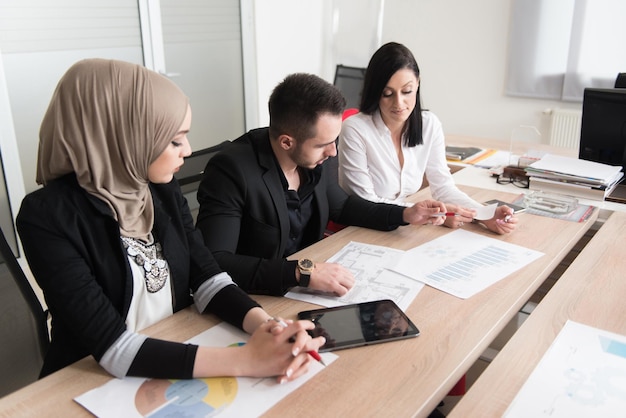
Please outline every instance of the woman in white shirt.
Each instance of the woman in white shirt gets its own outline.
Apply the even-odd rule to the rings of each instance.
[[[419,190],[425,174],[434,199],[444,202],[449,212],[455,212],[457,216],[447,218],[444,224],[449,227],[459,227],[473,220],[476,208],[482,206],[457,188],[450,173],[445,156],[445,139],[440,121],[434,114],[421,108],[419,93],[419,68],[411,52],[402,44],[391,42],[380,47],[371,58],[365,76],[359,113],[344,120],[339,139],[339,183],[348,193],[355,194],[372,201],[403,204],[405,198]],[[499,234],[514,231],[517,221],[511,208],[500,206],[493,218],[482,222],[491,230]]]

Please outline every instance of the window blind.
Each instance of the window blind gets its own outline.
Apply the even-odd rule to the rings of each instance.
[[[165,43],[194,43],[212,41],[241,40],[240,13],[239,2],[231,0],[213,0],[209,1],[199,0],[161,0],[163,35]]]
[[[582,101],[584,87],[612,87],[619,72],[626,71],[626,27],[623,23],[626,18],[626,1],[620,0],[513,0],[511,11],[511,29],[509,41],[509,56],[506,91],[508,95],[571,101]]]
[[[0,0],[0,48],[3,54],[18,52],[37,52],[78,49],[93,50],[91,49],[126,47],[141,47],[141,42],[138,5],[136,0],[100,0],[96,1],[72,0],[55,1],[45,0]]]

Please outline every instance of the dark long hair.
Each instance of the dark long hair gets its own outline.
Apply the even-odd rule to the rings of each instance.
[[[420,71],[416,61],[410,50],[403,45],[395,42],[390,42],[380,47],[374,54],[370,60],[364,78],[363,88],[360,106],[360,112],[371,115],[374,112],[379,109],[379,103],[382,93],[390,78],[399,70],[404,69],[408,69],[412,71],[419,80]],[[422,131],[422,110],[419,85],[416,94],[416,104],[414,109],[407,120],[402,132],[406,134],[405,144],[410,147],[423,144]]]

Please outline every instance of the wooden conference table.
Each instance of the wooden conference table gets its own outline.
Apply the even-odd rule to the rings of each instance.
[[[522,269],[468,299],[463,300],[427,286],[421,291],[407,310],[408,315],[420,329],[422,335],[412,339],[338,351],[339,359],[269,410],[264,417],[302,416],[427,416],[471,366],[597,218],[597,211],[586,223],[576,223],[523,213],[519,215],[520,225],[515,233],[505,236],[496,236],[477,224],[466,225],[464,229],[543,252],[545,255]],[[1,399],[0,416],[89,416],[88,412],[73,401],[74,397],[107,382],[112,378],[89,357]],[[293,258],[305,256],[319,261],[328,259],[350,241],[374,244],[407,250],[450,232],[447,227],[426,226],[403,226],[394,231],[385,232],[349,227],[295,254]],[[179,341],[184,341],[219,322],[213,315],[198,315],[194,309],[187,309],[145,330],[148,335]],[[277,297],[255,296],[270,314],[294,319],[299,311],[318,307],[307,303]],[[461,186],[463,190],[479,202],[495,198],[507,201],[515,200],[513,194]],[[416,201],[431,197],[427,188],[413,196]]]
[[[623,252],[626,233],[626,213],[614,212],[585,247],[541,302],[452,411],[449,417],[501,417],[565,324],[567,319],[626,336],[626,309],[624,302],[626,283],[623,276],[626,269],[626,259]]]

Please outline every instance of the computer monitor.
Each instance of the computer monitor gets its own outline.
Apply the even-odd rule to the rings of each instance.
[[[580,143],[579,150],[579,158],[616,166],[622,166],[622,173],[626,167],[626,89],[615,88],[609,89],[586,88],[584,92]],[[607,200],[626,204],[626,179],[624,176],[619,184],[604,198]]]
[[[626,89],[608,89],[586,88],[584,91],[579,155],[580,159],[588,160],[613,165],[626,166]]]

